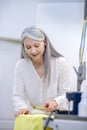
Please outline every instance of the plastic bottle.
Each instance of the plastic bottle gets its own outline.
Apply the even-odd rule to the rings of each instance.
[[[87,117],[87,92],[83,92],[81,98],[81,100],[79,104],[78,111],[78,116]]]

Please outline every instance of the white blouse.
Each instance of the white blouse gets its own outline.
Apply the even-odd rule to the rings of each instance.
[[[49,85],[49,87],[46,82],[43,81],[43,77],[42,80],[36,71],[31,61],[27,59],[20,59],[17,63],[15,68],[14,77],[14,81],[13,96],[12,100],[15,111],[17,111],[23,108],[26,108],[32,111],[33,106],[40,105],[42,105],[44,102],[52,99],[57,101],[59,110],[60,109],[65,110],[68,108],[68,102],[66,98],[66,92],[70,91],[70,86],[71,88],[70,82],[70,78],[69,67],[67,63],[65,58],[63,57],[61,57],[57,58],[53,58],[51,62],[51,79]]]

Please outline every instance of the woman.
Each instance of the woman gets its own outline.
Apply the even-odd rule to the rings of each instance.
[[[66,91],[67,93],[70,89],[70,82],[69,67],[64,57],[55,50],[52,45],[49,39],[45,33],[40,29],[36,27],[29,27],[31,28],[26,28],[23,32],[21,36],[21,58],[17,63],[15,68],[14,79],[13,100],[12,98],[14,108],[17,116],[20,114],[31,114],[34,107],[39,106],[41,106],[48,111],[53,111],[56,109],[62,110],[66,110],[68,105],[68,102],[66,98]]]

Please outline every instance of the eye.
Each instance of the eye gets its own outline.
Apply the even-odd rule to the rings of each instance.
[[[35,47],[39,47],[39,44],[35,44]]]
[[[30,49],[31,47],[32,46],[27,46],[29,45],[25,46],[26,49]]]
[[[25,48],[30,49],[32,47],[27,47]]]

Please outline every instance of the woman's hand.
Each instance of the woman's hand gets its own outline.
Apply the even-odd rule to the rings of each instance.
[[[17,115],[26,114],[31,114],[31,112],[27,109],[20,109],[17,113],[16,111],[15,117],[19,116]]]
[[[43,106],[45,107],[45,110],[51,112],[57,109],[58,104],[57,103],[55,100],[52,100],[45,102]]]

